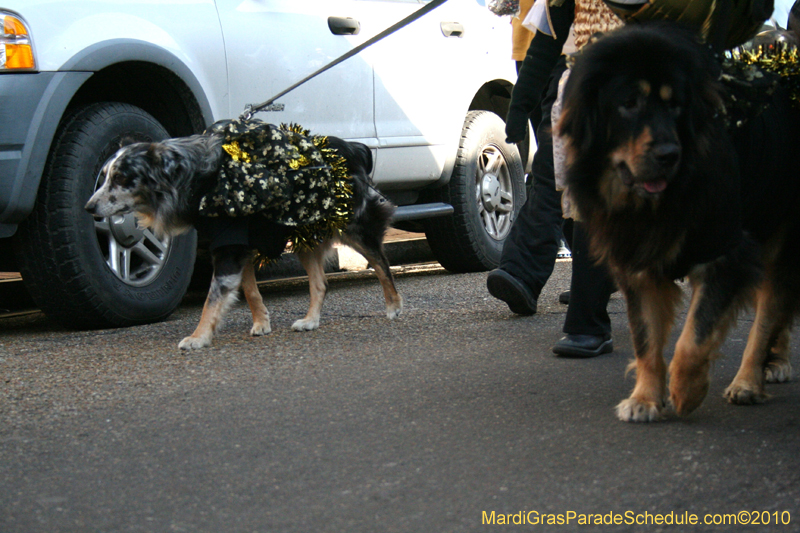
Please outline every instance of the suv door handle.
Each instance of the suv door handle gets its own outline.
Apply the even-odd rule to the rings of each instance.
[[[348,17],[334,17],[332,16],[328,18],[328,25],[331,32],[335,35],[357,35],[360,31],[360,23],[358,20]]]
[[[464,26],[457,22],[441,22],[440,26],[441,30],[445,37],[462,37],[464,33]]]

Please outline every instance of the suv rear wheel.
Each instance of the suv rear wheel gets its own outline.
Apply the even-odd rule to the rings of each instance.
[[[124,137],[136,141],[158,141],[169,135],[156,119],[141,109],[127,104],[107,102],[87,106],[75,112],[62,123],[50,153],[33,213],[20,226],[15,239],[16,254],[24,282],[35,302],[49,317],[67,326],[77,328],[127,326],[163,320],[178,306],[188,286],[193,271],[196,243],[195,231],[174,239],[159,239],[149,231],[138,228],[132,215],[95,219],[83,209],[93,191],[102,184],[101,168],[115,153]]]
[[[470,111],[465,120],[453,174],[447,186],[430,191],[427,199],[451,204],[455,208],[452,216],[427,219],[424,224],[426,236],[436,259],[448,270],[458,272],[489,270],[498,267],[503,246],[512,224],[525,200],[525,181],[524,170],[518,148],[505,142],[505,123],[497,114],[487,111]]]

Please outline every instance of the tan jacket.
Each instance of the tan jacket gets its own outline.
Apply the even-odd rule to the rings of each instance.
[[[534,33],[522,26],[522,22],[534,4],[534,0],[520,0],[520,11],[517,17],[513,17],[511,21],[512,27],[512,60],[517,61],[523,61],[531,41],[533,39]]]

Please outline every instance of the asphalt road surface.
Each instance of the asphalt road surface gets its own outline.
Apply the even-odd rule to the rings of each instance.
[[[558,293],[568,287],[570,262],[559,262],[534,317],[516,317],[485,291],[485,273],[454,275],[432,266],[403,268],[396,280],[407,307],[395,322],[385,319],[380,288],[373,277],[358,275],[333,279],[318,332],[291,332],[290,323],[303,316],[308,298],[303,282],[269,284],[262,289],[272,314],[273,334],[251,339],[247,305],[235,307],[211,348],[181,354],[176,344],[193,330],[200,315],[203,295],[192,295],[167,322],[134,328],[76,332],[62,329],[39,314],[0,320],[0,532],[409,532],[548,531],[800,531],[800,387],[797,381],[768,387],[773,397],[763,405],[742,408],[726,404],[721,392],[734,376],[751,319],[745,315],[722,349],[726,355],[715,365],[711,390],[704,404],[692,415],[645,426],[617,421],[612,410],[631,390],[634,380],[624,372],[632,354],[623,302],[616,294],[610,303],[614,324],[615,353],[588,360],[556,359],[548,349],[559,338],[566,308],[556,302]]]

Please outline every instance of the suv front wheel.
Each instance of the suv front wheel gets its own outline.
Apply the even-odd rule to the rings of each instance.
[[[525,181],[524,170],[518,148],[505,142],[505,123],[497,114],[487,111],[470,111],[465,119],[455,166],[449,183],[444,187],[430,191],[426,200],[448,203],[454,207],[454,215],[425,220],[425,233],[435,257],[447,269],[454,272],[484,271],[496,268],[499,264],[503,246],[512,224],[525,201]]]
[[[16,255],[25,285],[36,303],[47,316],[69,327],[80,328],[128,326],[163,320],[178,306],[185,293],[192,275],[196,248],[195,231],[174,239],[162,239],[136,225],[133,215],[96,219],[84,210],[85,203],[102,182],[101,168],[115,153],[125,137],[135,141],[157,141],[167,137],[168,133],[155,118],[139,108],[124,103],[106,102],[89,105],[72,113],[62,124],[52,146],[33,212],[20,226],[15,239]]]

